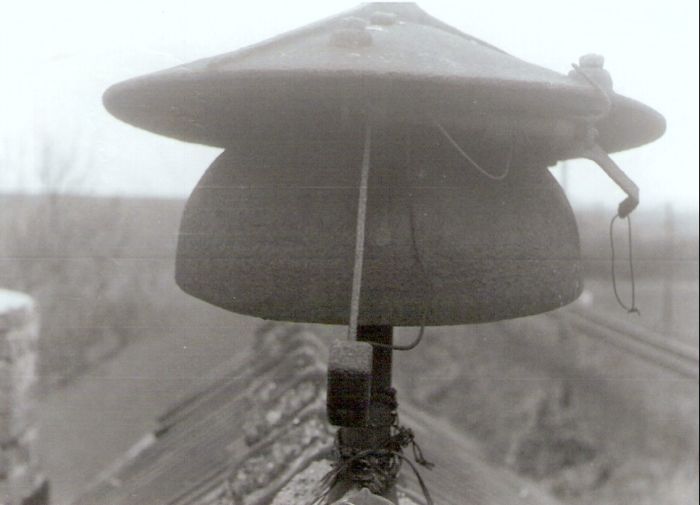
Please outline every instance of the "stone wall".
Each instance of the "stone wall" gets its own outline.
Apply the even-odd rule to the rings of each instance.
[[[39,321],[32,299],[24,294],[0,289],[0,505],[48,505],[48,483],[40,470],[37,443],[38,431],[36,409],[36,394]]]

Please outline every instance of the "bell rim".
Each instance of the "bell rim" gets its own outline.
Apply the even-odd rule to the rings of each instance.
[[[406,85],[413,89],[421,88],[425,96],[439,97],[445,110],[465,108],[470,101],[481,100],[478,104],[469,104],[480,113],[512,111],[525,116],[569,120],[575,123],[584,123],[600,114],[603,105],[596,89],[578,83],[550,85],[539,83],[484,78],[467,80],[451,77],[431,77],[406,74],[389,74],[346,71],[325,72],[302,69],[283,69],[210,74],[166,71],[127,80],[111,86],[103,95],[104,106],[115,117],[127,123],[154,133],[184,141],[218,147],[228,147],[232,143],[201,132],[214,122],[207,114],[213,109],[220,111],[237,103],[246,107],[251,90],[269,89],[287,93],[296,85],[302,92],[299,96],[311,102],[319,98],[311,92],[304,97],[304,90],[310,82],[335,92],[346,89],[367,98],[366,103],[352,103],[359,111],[382,95]],[[612,110],[596,124],[601,134],[599,141],[607,152],[612,153],[634,148],[651,142],[662,136],[666,128],[665,118],[652,107],[614,92],[611,96]],[[182,115],[179,121],[173,119],[188,98],[207,106],[199,113]],[[517,100],[523,96],[531,97],[527,107],[518,107]],[[173,99],[168,101],[163,94],[162,89],[169,89]],[[195,133],[186,125],[197,125],[201,129]],[[236,114],[232,113],[229,120],[230,124],[236,123]]]

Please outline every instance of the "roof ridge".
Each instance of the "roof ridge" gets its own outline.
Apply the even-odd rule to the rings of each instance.
[[[195,404],[186,402],[179,404],[183,412],[171,408],[168,429],[143,439],[98,483],[94,483],[76,500],[76,505],[124,505],[134,503],[155,505],[269,505],[277,495],[284,505],[296,503],[282,500],[300,481],[306,496],[313,495],[320,479],[309,477],[309,469],[327,468],[335,431],[327,422],[325,410],[325,354],[321,338],[299,326],[265,325],[256,337],[258,344],[248,359],[249,371],[262,371],[242,376],[235,373],[224,374]],[[413,428],[427,456],[438,467],[423,475],[436,502],[445,505],[463,505],[469,496],[486,505],[543,504],[553,505],[557,502],[507,470],[495,469],[485,463],[484,457],[462,433],[405,401],[401,406],[402,420]],[[423,504],[417,495],[415,477],[404,471],[398,480],[398,489],[405,503]],[[241,363],[231,359],[230,365],[240,370]]]

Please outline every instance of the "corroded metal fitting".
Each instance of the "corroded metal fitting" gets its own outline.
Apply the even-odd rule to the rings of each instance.
[[[580,67],[588,69],[591,68],[604,68],[604,62],[605,60],[603,55],[592,53],[581,56],[579,59],[579,63]]]
[[[591,53],[579,57],[579,66],[577,71],[573,71],[569,73],[570,77],[580,80],[587,81],[586,77],[607,92],[612,92],[613,86],[613,81],[609,72],[604,67],[605,60],[603,55]],[[585,77],[579,74],[581,73],[585,74]]]

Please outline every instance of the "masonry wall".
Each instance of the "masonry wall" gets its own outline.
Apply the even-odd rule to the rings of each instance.
[[[39,321],[32,299],[24,294],[0,289],[0,505],[48,505],[48,483],[40,470],[37,446],[38,428],[36,410]]]

